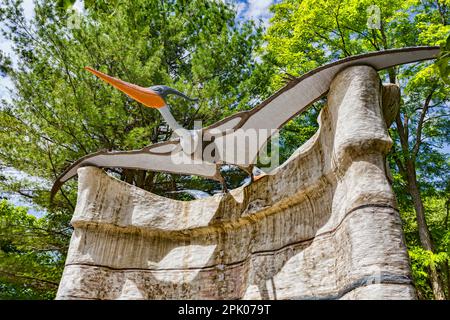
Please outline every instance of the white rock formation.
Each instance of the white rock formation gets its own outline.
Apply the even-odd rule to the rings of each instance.
[[[368,66],[356,66],[344,70],[333,80],[328,97],[328,106],[321,111],[319,131],[272,175],[265,176],[249,186],[233,190],[226,196],[217,195],[209,198],[183,202],[161,197],[112,178],[99,169],[92,167],[79,168],[79,190],[77,206],[72,221],[74,229],[65,269],[57,295],[57,299],[411,299],[416,297],[411,281],[410,269],[394,194],[388,179],[385,157],[392,143],[387,133],[387,126],[392,120],[398,107],[399,91],[396,86],[381,86],[377,72]]]

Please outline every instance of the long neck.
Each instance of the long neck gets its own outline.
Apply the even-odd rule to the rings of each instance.
[[[166,105],[158,109],[165,121],[169,126],[177,135],[181,136],[186,133],[187,130],[182,127],[175,119],[170,111],[169,107]]]

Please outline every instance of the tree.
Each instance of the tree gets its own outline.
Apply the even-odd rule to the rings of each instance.
[[[437,60],[436,64],[439,70],[442,79],[446,84],[450,84],[450,35],[446,38],[445,44],[441,44],[441,52]]]
[[[271,7],[274,14],[266,36],[267,44],[267,53],[265,60],[283,71],[272,78],[272,85],[277,86],[282,80],[282,74],[286,73],[297,76],[328,61],[364,52],[419,45],[434,45],[442,43],[450,31],[449,21],[450,17],[449,2],[445,0],[429,1],[409,1],[361,0],[348,2],[339,0],[326,1],[306,0],[286,0]],[[448,181],[448,156],[440,151],[442,146],[449,143],[449,89],[438,75],[437,68],[428,63],[391,68],[384,75],[391,83],[399,83],[403,92],[403,103],[391,134],[394,140],[394,148],[390,156],[401,179],[396,180],[396,191],[400,190],[412,202],[416,215],[417,227],[421,248],[435,254],[436,249],[427,224],[423,198],[429,187],[442,188],[444,181]],[[435,299],[445,299],[445,292],[438,264],[429,264],[429,275]]]
[[[188,1],[86,1],[86,12],[76,15],[64,9],[64,2],[43,0],[36,2],[35,17],[30,23],[23,16],[18,1],[7,0],[2,7],[1,15],[6,25],[5,36],[12,41],[20,63],[16,68],[3,64],[15,87],[11,103],[3,100],[0,121],[3,129],[0,138],[0,160],[3,164],[51,181],[71,162],[84,155],[101,149],[130,150],[168,139],[172,135],[157,112],[144,107],[90,75],[82,68],[88,65],[125,80],[143,85],[165,84],[200,98],[197,109],[182,100],[170,100],[176,118],[186,127],[192,127],[194,120],[202,120],[204,126],[248,106],[252,91],[245,89],[255,65],[254,49],[260,45],[261,31],[252,22],[236,23],[234,9],[220,2],[202,0]],[[190,179],[136,170],[114,170],[120,178],[148,190],[160,193]],[[48,191],[29,186],[23,181],[14,181],[3,188],[20,192],[24,189],[34,189],[33,200],[44,206],[48,206]],[[74,195],[72,184],[55,203],[61,208],[73,209]]]
[[[428,271],[430,265],[443,266],[444,275],[448,280],[448,267],[450,251],[450,231],[448,223],[448,196],[436,195],[430,196],[424,198],[424,206],[427,213],[427,221],[430,231],[433,236],[436,253],[429,251],[423,249],[417,236],[417,222],[415,213],[412,206],[402,207],[401,213],[405,235],[409,253],[411,260],[412,270],[419,297],[423,299],[427,298],[432,299],[434,294],[429,285],[429,278]],[[447,281],[447,291],[449,290]]]
[[[67,243],[70,236],[70,231],[67,226],[67,221],[51,216],[38,219],[28,214],[26,208],[15,207],[3,199],[0,203],[0,299],[42,299],[54,297],[61,275],[67,248]]]
[[[220,1],[198,0],[150,1],[146,0],[126,1],[85,1],[85,11],[77,13],[72,10],[73,1],[36,0],[34,19],[27,21],[19,0],[4,0],[0,6],[0,15],[4,36],[11,41],[19,62],[15,66],[6,54],[0,55],[0,76],[8,76],[14,84],[10,99],[0,102],[0,164],[5,167],[12,167],[34,177],[42,178],[45,183],[38,183],[26,176],[0,180],[0,189],[21,194],[48,211],[46,217],[51,224],[61,221],[60,228],[69,227],[69,218],[73,212],[76,195],[75,182],[69,183],[56,198],[53,207],[49,203],[49,190],[52,182],[69,164],[83,155],[103,149],[114,150],[129,150],[169,139],[171,133],[156,111],[146,108],[90,75],[83,67],[90,66],[109,74],[143,86],[162,84],[168,85],[200,99],[197,108],[180,99],[169,99],[176,118],[187,128],[192,128],[194,120],[201,120],[207,125],[256,103],[254,92],[263,86],[251,76],[257,65],[255,51],[260,46],[262,29],[251,22],[237,22],[234,8]],[[184,188],[211,191],[219,188],[217,183],[196,177],[186,177],[145,171],[116,169],[109,172],[123,180],[150,191],[171,196],[179,195],[170,191]],[[32,277],[21,269],[22,261],[14,255],[0,264],[0,271]],[[8,224],[19,215],[33,229],[35,222],[26,220],[21,209],[17,211],[15,215],[7,215]],[[54,239],[37,233],[34,238],[44,237],[39,241],[52,243]],[[23,231],[13,228],[8,231],[13,237]],[[32,262],[42,259],[33,252]],[[64,261],[65,250],[61,256],[58,261]],[[58,282],[55,277],[48,281]],[[35,266],[42,269],[43,263]]]

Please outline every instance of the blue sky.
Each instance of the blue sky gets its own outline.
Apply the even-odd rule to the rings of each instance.
[[[237,4],[238,17],[245,19],[251,19],[256,20],[261,19],[266,26],[268,25],[268,21],[271,17],[271,13],[269,9],[271,5],[280,1],[278,0],[248,0],[246,1],[239,1]]]

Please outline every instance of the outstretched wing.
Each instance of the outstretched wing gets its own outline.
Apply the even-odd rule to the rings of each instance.
[[[350,66],[359,65],[367,65],[371,66],[378,71],[399,65],[432,59],[435,59],[439,55],[440,47],[414,47],[373,52],[349,57],[339,60],[317,68],[291,81],[273,95],[254,108],[250,110],[237,113],[213,124],[204,130],[204,135],[217,135],[217,132],[222,132],[228,129],[278,129],[298,114],[305,111],[316,101],[325,95],[328,91],[332,80],[341,70]]]
[[[217,150],[224,150],[220,157],[225,162],[232,163],[237,152],[229,141],[244,141],[244,135],[251,134],[255,129],[258,133],[257,144],[239,151],[241,153],[240,159],[247,159],[248,163],[238,163],[242,165],[248,165],[253,163],[259,151],[271,134],[270,131],[274,132],[297,115],[305,111],[316,101],[326,94],[334,77],[345,68],[356,65],[369,65],[378,71],[395,66],[415,62],[437,58],[439,51],[439,47],[414,47],[373,52],[349,57],[317,68],[290,82],[284,87],[269,98],[253,109],[235,114],[220,121],[204,129],[204,137],[214,136]],[[229,133],[224,133],[229,129]]]
[[[234,161],[235,155],[238,151],[231,141],[243,140],[240,135],[248,129],[256,130],[261,129],[271,130],[278,129],[298,114],[307,110],[309,106],[327,93],[331,82],[338,72],[349,66],[358,65],[368,65],[380,70],[399,65],[436,58],[439,53],[439,47],[415,47],[374,52],[350,57],[337,61],[315,69],[298,78],[291,81],[284,87],[268,99],[252,110],[237,113],[218,122],[204,129],[202,134],[208,140],[213,136],[215,148],[219,153],[219,162],[242,165],[252,165],[259,150],[264,144],[266,139],[270,137],[270,133],[263,137],[259,137],[257,145],[240,151],[246,153],[239,159],[247,159],[243,163]],[[125,152],[99,152],[88,155],[78,160],[65,171],[56,181],[51,192],[52,196],[56,193],[64,182],[76,175],[78,168],[89,165],[106,168],[118,167],[159,171],[183,174],[189,174],[198,175],[214,179],[218,179],[217,165],[204,161],[194,161],[182,152],[179,142],[164,142],[140,150]],[[238,129],[242,130],[233,132]]]
[[[189,174],[202,176],[213,179],[219,180],[218,170],[216,165],[208,162],[195,160],[183,152],[178,141],[169,141],[152,145],[139,150],[110,152],[106,151],[102,151],[89,154],[79,159],[71,165],[58,177],[53,186],[51,192],[51,199],[65,182],[77,175],[77,171],[80,167],[89,166],[94,166],[102,168],[122,168],[148,170],[163,172],[182,174]]]

